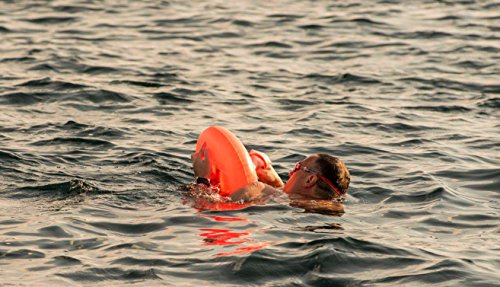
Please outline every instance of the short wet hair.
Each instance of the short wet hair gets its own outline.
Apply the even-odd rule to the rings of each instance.
[[[315,163],[318,168],[319,173],[326,178],[345,195],[347,191],[350,181],[350,174],[344,163],[339,159],[333,156],[326,154],[318,154],[318,158]],[[325,196],[327,199],[331,199],[335,197],[335,192],[323,181],[319,180],[317,184],[320,189],[325,192]]]

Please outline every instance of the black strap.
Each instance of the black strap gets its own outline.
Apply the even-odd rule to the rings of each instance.
[[[207,178],[199,177],[196,179],[196,183],[199,184],[203,184],[207,186],[208,187],[210,186],[210,182]]]

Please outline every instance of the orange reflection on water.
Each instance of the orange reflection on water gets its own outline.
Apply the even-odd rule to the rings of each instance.
[[[238,239],[241,237],[245,237],[251,233],[245,231],[241,232],[237,232],[227,229],[205,228],[201,228],[198,230],[206,232],[199,235],[206,238],[203,239],[205,245],[230,245],[241,244],[250,241],[249,239],[244,239],[233,241],[230,240]]]
[[[230,221],[228,222],[240,221],[249,222],[249,220],[245,218],[235,217],[229,217],[215,216],[203,214],[200,214],[201,217],[209,218],[210,219],[214,219],[215,221],[226,222]]]
[[[203,245],[210,245],[229,246],[234,245],[236,246],[251,243],[248,245],[238,247],[231,251],[217,253],[216,256],[228,256],[249,253],[263,248],[274,243],[272,242],[256,242],[256,240],[249,238],[256,229],[249,229],[241,231],[237,231],[225,228],[200,228],[199,230],[203,232],[199,234],[203,239]],[[219,222],[250,222],[248,219],[239,217],[233,217],[213,216],[204,214],[200,214],[201,217],[212,219]],[[262,228],[257,230],[263,230]]]
[[[252,252],[263,248],[272,244],[274,242],[263,242],[265,243],[256,244],[249,246],[243,247],[239,247],[234,250],[235,251],[227,252],[221,252],[216,255],[219,256],[229,256],[247,253],[251,253]]]

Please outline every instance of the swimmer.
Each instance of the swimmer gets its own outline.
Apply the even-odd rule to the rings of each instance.
[[[231,200],[239,202],[252,202],[261,201],[282,192],[278,189],[287,194],[291,201],[292,206],[304,208],[308,211],[324,213],[343,213],[343,207],[341,202],[347,191],[350,181],[350,174],[345,165],[340,159],[326,154],[314,154],[297,163],[294,168],[289,174],[289,180],[285,185],[269,163],[265,170],[259,170],[258,166],[256,171],[259,181],[248,185],[238,190],[231,194]],[[208,177],[210,176],[210,160],[205,146],[200,152],[192,155],[193,170],[199,184],[209,185]],[[250,154],[255,153],[259,153],[251,150]],[[267,155],[260,153],[261,155],[267,157]]]

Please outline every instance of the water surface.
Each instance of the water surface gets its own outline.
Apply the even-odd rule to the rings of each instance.
[[[67,1],[0,1],[0,223],[0,285],[87,285],[232,286],[236,285],[289,286],[495,286],[500,280],[500,234],[499,221],[500,160],[499,3],[494,1],[236,1]],[[353,177],[343,217],[310,213],[288,206],[285,200],[235,211],[199,211],[191,207],[177,187],[192,181],[189,157],[200,131],[211,124],[230,128],[247,146],[268,153],[284,179],[296,162],[313,153],[327,153],[343,158]]]

